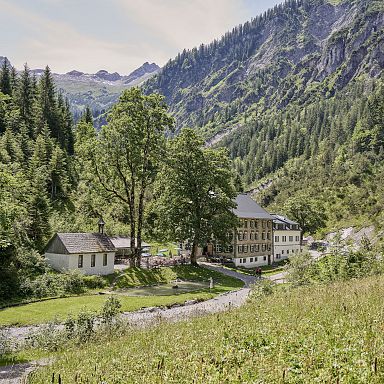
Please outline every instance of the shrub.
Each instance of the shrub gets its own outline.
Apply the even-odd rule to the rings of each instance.
[[[110,296],[106,301],[103,306],[101,313],[102,322],[105,324],[110,325],[119,313],[120,313],[121,303],[116,297]]]
[[[68,273],[60,275],[61,279],[63,279],[63,285],[64,291],[65,293],[78,294],[84,293],[86,290],[84,282],[84,276],[78,271],[69,271]]]
[[[84,276],[83,279],[83,281],[86,287],[90,289],[98,289],[105,288],[108,284],[108,283],[105,278],[104,278],[100,276]]]

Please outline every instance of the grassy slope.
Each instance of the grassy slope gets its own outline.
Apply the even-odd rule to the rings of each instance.
[[[121,280],[121,286],[129,287],[149,285],[169,282],[177,277],[187,280],[202,281],[206,281],[208,287],[208,280],[211,275],[215,282],[215,287],[210,293],[208,289],[187,293],[177,294],[171,296],[152,296],[132,297],[120,295],[118,297],[122,304],[122,311],[133,311],[143,307],[160,306],[165,306],[177,303],[182,303],[188,300],[197,299],[205,300],[224,292],[242,287],[243,283],[236,279],[203,268],[188,266],[176,266],[178,267],[156,269],[150,270],[128,269]],[[75,315],[85,308],[92,311],[99,311],[103,305],[108,296],[104,295],[87,295],[81,296],[48,300],[0,310],[0,325],[28,325],[42,323],[54,320],[64,320],[69,314]]]
[[[118,339],[108,340],[65,351],[52,366],[36,372],[30,381],[34,384],[48,382],[53,372],[60,373],[64,382],[83,383],[87,382],[130,383],[311,383],[319,382],[362,383],[382,383],[384,379],[384,317],[382,299],[384,292],[384,276],[326,286],[296,289],[291,291],[280,290],[273,295],[255,299],[248,305],[240,309],[179,324],[165,324],[152,330],[129,332]]]

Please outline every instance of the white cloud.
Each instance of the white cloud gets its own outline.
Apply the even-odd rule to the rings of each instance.
[[[242,1],[224,0],[142,0],[118,0],[118,2],[132,20],[136,23],[172,48],[176,48],[179,50],[185,48],[191,48],[202,43],[209,43],[215,38],[219,38],[224,33],[242,21],[247,18]]]
[[[101,68],[126,74],[146,61],[154,61],[162,65],[184,48],[191,48],[202,43],[207,43],[220,36],[232,27],[248,18],[243,0],[110,0],[105,6],[107,13],[109,6],[117,6],[127,23],[118,27],[123,32],[120,36],[106,38],[101,31],[98,35],[81,32],[78,25],[56,20],[52,17],[45,16],[35,7],[24,8],[12,0],[0,0],[1,15],[13,20],[15,30],[20,26],[28,32],[14,41],[8,44],[10,61],[19,69],[26,60],[31,68],[40,68],[48,64],[54,72],[60,73],[75,69],[87,72],[95,72]],[[54,0],[54,4],[62,3],[62,0]],[[61,9],[58,5],[57,12]],[[1,55],[8,52],[0,52]]]

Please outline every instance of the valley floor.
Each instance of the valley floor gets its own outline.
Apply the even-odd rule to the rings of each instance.
[[[143,330],[132,330],[113,339],[102,339],[80,347],[74,346],[58,354],[56,361],[48,368],[41,368],[31,375],[30,382],[34,384],[48,382],[54,372],[61,375],[63,382],[84,383],[106,382],[110,384],[125,383],[238,383],[302,383],[325,382],[354,383],[382,383],[384,379],[384,315],[382,301],[384,294],[384,275],[331,284],[298,288],[282,288],[269,295],[253,294],[250,302],[240,308],[219,314],[215,314],[174,324],[164,323],[156,327]]]

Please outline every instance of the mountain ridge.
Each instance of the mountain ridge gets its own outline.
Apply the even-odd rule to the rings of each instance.
[[[202,45],[189,51],[185,50],[174,59],[169,61],[160,72],[144,85],[147,92],[158,92],[164,94],[179,128],[186,125],[204,128],[207,138],[213,135],[235,116],[275,107],[282,109],[292,101],[299,100],[304,103],[314,92],[329,98],[337,89],[341,89],[353,79],[365,73],[372,77],[379,77],[384,66],[384,18],[382,1],[373,1],[362,0],[342,1],[335,5],[323,0],[289,0],[242,25],[236,27],[221,38],[206,46]]]

